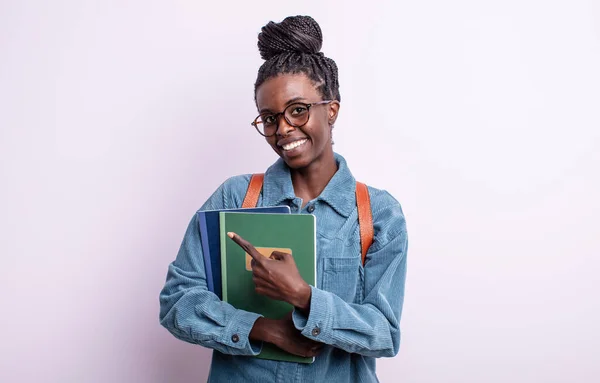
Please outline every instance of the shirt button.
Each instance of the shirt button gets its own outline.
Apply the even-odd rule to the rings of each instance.
[[[240,342],[239,341],[239,336],[236,334],[232,335],[232,338],[231,338],[234,343]]]
[[[315,208],[314,205],[310,205],[307,210],[308,210],[309,214],[310,213],[314,212]]]
[[[312,331],[312,335],[316,337],[317,336],[320,334],[320,329],[317,327],[315,327]]]

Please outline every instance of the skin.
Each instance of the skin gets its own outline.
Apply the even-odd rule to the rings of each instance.
[[[295,194],[303,200],[303,206],[309,201],[319,196],[337,170],[331,139],[331,128],[337,118],[340,105],[337,100],[330,103],[311,107],[309,120],[303,127],[291,127],[281,115],[276,135],[266,138],[267,142],[289,167]],[[301,277],[294,260],[290,254],[275,252],[267,259],[257,252],[253,245],[235,233],[228,233],[229,237],[240,246],[253,258],[252,267],[256,292],[270,298],[287,302],[307,315],[310,310],[311,288]],[[269,111],[276,113],[283,111],[285,107],[294,102],[312,103],[324,100],[313,81],[303,74],[282,74],[267,80],[258,88],[256,94],[257,106],[260,112]],[[259,318],[255,323],[248,337],[253,340],[269,342],[293,354],[308,357],[319,355],[323,344],[304,337],[293,325],[290,314],[281,319]],[[283,150],[283,146],[300,139],[307,139],[306,143],[290,151]]]

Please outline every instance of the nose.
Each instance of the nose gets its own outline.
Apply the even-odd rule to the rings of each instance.
[[[281,114],[281,115],[277,117],[278,123],[277,128],[276,135],[283,136],[285,136],[295,129],[295,128],[288,123],[283,114]]]

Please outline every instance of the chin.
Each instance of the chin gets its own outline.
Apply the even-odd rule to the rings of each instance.
[[[289,168],[296,170],[302,169],[308,166],[310,162],[306,161],[302,161],[302,160],[298,158],[291,159],[287,159],[283,156],[282,158]]]
[[[305,168],[309,166],[311,162],[310,158],[307,156],[300,156],[289,158],[282,154],[280,154],[280,156],[287,165],[288,167],[292,169],[297,170]]]

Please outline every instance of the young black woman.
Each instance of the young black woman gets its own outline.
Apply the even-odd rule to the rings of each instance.
[[[255,99],[259,115],[252,123],[280,158],[266,171],[258,206],[289,205],[293,213],[314,214],[317,218],[317,286],[310,286],[299,276],[293,256],[278,253],[270,258],[255,257],[253,272],[257,293],[290,303],[295,309],[286,318],[274,319],[234,308],[207,289],[196,214],[189,225],[177,257],[169,267],[166,283],[160,295],[160,323],[179,339],[214,349],[209,378],[211,382],[377,382],[375,358],[396,356],[400,342],[400,320],[404,296],[407,252],[407,236],[405,220],[400,204],[386,191],[368,187],[375,236],[362,265],[355,181],[344,158],[333,150],[332,129],[340,110],[338,72],[335,62],[321,53],[322,33],[316,21],[306,16],[293,16],[279,23],[269,22],[259,34],[259,50],[265,62],[259,70],[255,88]],[[251,175],[242,175],[227,178],[199,210],[239,208],[247,191]],[[269,342],[293,354],[317,357],[311,365],[252,358],[260,352],[263,342]],[[253,254],[253,246],[234,232],[229,237]]]

